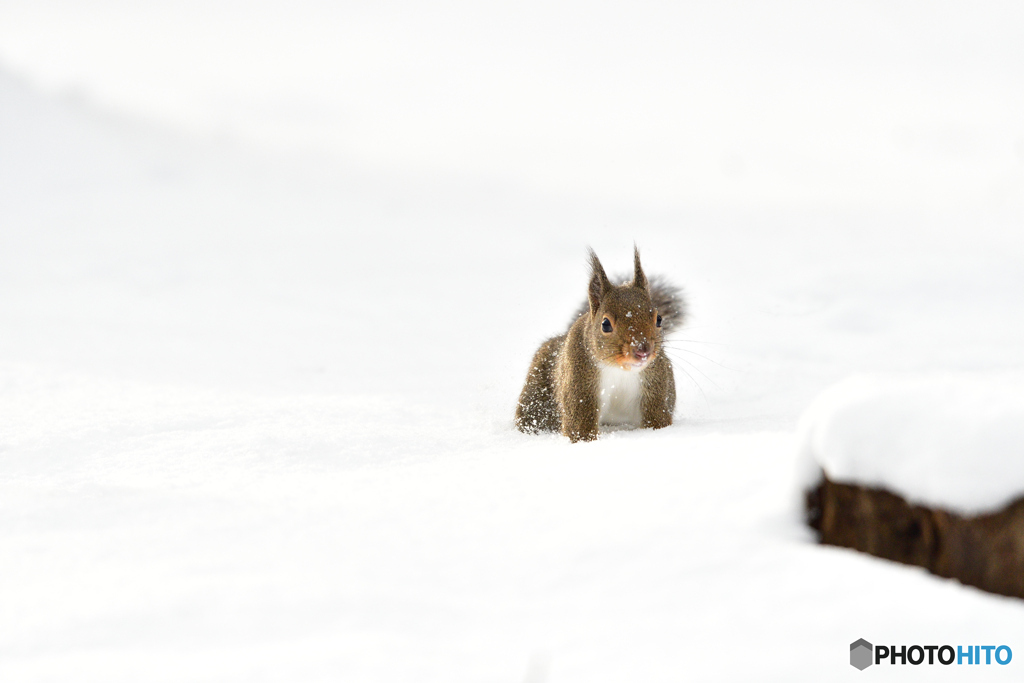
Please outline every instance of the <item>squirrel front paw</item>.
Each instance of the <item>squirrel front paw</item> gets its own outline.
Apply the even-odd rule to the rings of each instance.
[[[575,443],[581,441],[593,441],[598,439],[598,430],[592,431],[566,431],[564,435],[569,438],[571,443]]]

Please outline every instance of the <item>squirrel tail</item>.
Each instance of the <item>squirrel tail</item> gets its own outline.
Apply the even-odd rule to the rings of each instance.
[[[686,304],[681,289],[667,281],[663,276],[656,275],[649,277],[649,284],[652,302],[662,317],[662,328],[664,333],[668,334],[682,326],[686,317]]]
[[[682,326],[686,316],[686,303],[681,288],[672,284],[661,275],[648,276],[650,292],[652,301],[662,317],[662,330],[666,335]],[[588,301],[584,301],[573,316],[573,322],[582,315],[588,314],[590,310]],[[624,283],[631,281],[631,277],[616,279]]]

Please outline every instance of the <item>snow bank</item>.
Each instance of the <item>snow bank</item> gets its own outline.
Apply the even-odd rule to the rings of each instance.
[[[916,503],[974,515],[999,509],[1024,493],[1024,392],[1013,376],[987,377],[959,375],[885,376],[857,375],[829,388],[814,401],[800,419],[801,483],[810,487],[823,471],[834,481],[889,489]]]

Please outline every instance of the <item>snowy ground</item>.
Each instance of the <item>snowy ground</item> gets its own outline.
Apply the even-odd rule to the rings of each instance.
[[[102,104],[54,91],[60,64],[39,59],[11,25],[44,42],[44,14],[12,10],[0,31],[8,59],[32,79],[0,70],[0,679],[6,681],[527,681],[811,680],[861,674],[847,665],[849,642],[1007,644],[1024,657],[1024,605],[855,553],[813,545],[795,510],[796,418],[820,391],[853,372],[956,371],[994,377],[1020,371],[1024,336],[1024,168],[1019,93],[995,104],[1007,73],[985,69],[1008,43],[983,40],[987,25],[1011,34],[1012,21],[964,25],[977,70],[954,74],[954,95],[984,90],[969,106],[926,115],[906,109],[907,132],[847,165],[844,146],[825,145],[843,173],[819,194],[814,163],[799,163],[822,138],[799,141],[793,158],[764,148],[722,172],[714,144],[710,203],[673,193],[693,169],[658,187],[615,182],[643,162],[643,154],[592,184],[556,167],[549,178],[481,142],[449,164],[395,163],[334,141],[316,153],[280,132],[230,119],[232,135],[217,138],[191,133],[204,118],[95,77],[97,47],[78,65]],[[517,434],[510,419],[530,355],[541,338],[560,331],[585,292],[585,245],[593,245],[611,271],[627,268],[634,238],[650,271],[668,274],[686,287],[694,315],[673,349],[680,397],[676,425],[660,432],[618,431],[591,445]],[[934,676],[929,668],[879,669],[870,675]],[[149,105],[172,113],[162,124],[146,123]],[[515,147],[531,128],[522,123],[503,144]],[[984,675],[1015,678],[1018,661]],[[947,118],[967,137],[943,137]],[[439,131],[396,126],[410,137]]]

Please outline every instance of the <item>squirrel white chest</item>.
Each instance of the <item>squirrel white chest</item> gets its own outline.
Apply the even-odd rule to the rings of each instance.
[[[625,370],[612,366],[601,367],[599,400],[600,406],[599,423],[610,425],[631,425],[640,426],[642,422],[641,411],[641,371]]]

